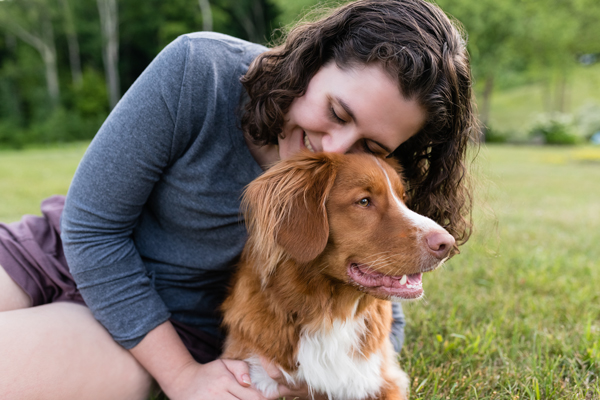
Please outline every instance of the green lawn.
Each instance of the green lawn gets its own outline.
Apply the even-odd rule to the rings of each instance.
[[[22,215],[27,214],[41,215],[39,208],[41,200],[54,194],[66,194],[77,165],[87,147],[87,143],[76,143],[47,149],[33,149],[18,151],[0,150],[0,222],[12,222],[20,219]]]
[[[479,184],[475,234],[459,255],[441,269],[424,277],[426,299],[405,305],[408,322],[406,344],[400,360],[413,381],[411,399],[600,399],[600,148],[584,147],[526,147],[491,146],[482,148],[477,159]],[[18,220],[23,213],[39,213],[39,202],[48,195],[66,192],[74,170],[85,149],[84,143],[57,148],[19,151],[0,151],[0,221]]]
[[[489,126],[500,131],[509,132],[517,138],[525,138],[532,124],[540,114],[556,109],[556,87],[547,87],[540,82],[516,87],[511,89],[493,91]],[[576,66],[571,72],[567,81],[564,112],[578,115],[582,107],[590,103],[600,106],[600,63],[589,66]]]
[[[600,399],[600,194],[600,148],[582,148],[490,146],[482,149],[478,158],[481,175],[479,202],[476,212],[476,232],[461,254],[450,261],[444,268],[424,277],[425,300],[405,307],[408,320],[406,348],[402,353],[402,363],[413,380],[412,399]]]

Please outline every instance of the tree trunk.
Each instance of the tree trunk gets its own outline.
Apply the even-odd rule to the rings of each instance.
[[[77,34],[75,27],[73,16],[68,0],[61,0],[65,22],[65,31],[67,38],[72,79],[73,85],[77,88],[81,87],[82,81],[82,75],[80,57],[80,53]]]
[[[120,98],[120,80],[118,70],[119,33],[118,26],[118,10],[116,0],[97,0],[98,7],[100,18],[103,41],[103,60],[105,68],[105,73],[109,95],[110,107],[111,109],[115,107]]]
[[[54,42],[54,37],[52,24],[47,14],[42,17],[42,23],[43,35],[47,42],[45,47],[44,45],[42,55],[46,68],[46,75],[48,90],[54,106],[58,104],[60,96],[59,81],[58,76],[57,63],[56,50]]]
[[[32,33],[26,30],[20,25],[13,21],[6,21],[6,27],[19,38],[33,47],[38,51],[41,56],[45,66],[45,73],[48,93],[53,106],[57,106],[59,102],[60,96],[59,80],[58,75],[56,51],[54,43],[54,37],[52,24],[47,13],[42,13],[39,21],[43,34],[39,37]]]
[[[203,30],[206,31],[212,31],[213,29],[213,23],[212,14],[210,6],[209,0],[199,0],[199,5],[201,10],[203,21]]]

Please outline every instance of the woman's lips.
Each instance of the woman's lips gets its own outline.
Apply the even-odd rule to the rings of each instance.
[[[315,151],[310,142],[308,138],[308,137],[304,131],[303,132],[303,141],[304,145],[310,152],[314,153]]]

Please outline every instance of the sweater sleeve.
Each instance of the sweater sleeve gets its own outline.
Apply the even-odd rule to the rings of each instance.
[[[118,343],[128,349],[138,344],[147,333],[168,319],[171,314],[154,288],[131,236],[143,207],[163,172],[172,161],[174,150],[174,136],[180,110],[180,98],[189,52],[188,38],[182,37],[165,48],[136,81],[113,110],[90,145],[77,170],[68,193],[62,217],[62,240],[70,271],[88,307]]]
[[[402,307],[400,303],[392,303],[392,313],[393,319],[391,332],[390,337],[395,350],[399,354],[401,350],[403,345],[405,335],[404,330],[405,322],[405,318],[403,312]]]

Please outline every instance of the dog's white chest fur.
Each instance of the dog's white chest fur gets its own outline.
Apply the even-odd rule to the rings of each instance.
[[[383,383],[381,372],[384,357],[381,351],[375,352],[366,358],[360,354],[360,342],[366,330],[364,320],[360,318],[352,321],[335,321],[331,327],[321,329],[313,333],[304,332],[300,339],[297,358],[299,365],[298,369],[293,375],[284,374],[290,383],[307,383],[310,389],[327,394],[330,399],[358,400],[373,396],[378,393]],[[255,386],[267,396],[277,395],[276,383],[268,377],[260,365],[257,356],[247,360],[251,365],[251,378]]]

